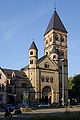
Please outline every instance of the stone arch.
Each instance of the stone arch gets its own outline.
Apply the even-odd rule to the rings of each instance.
[[[53,88],[49,86],[45,86],[42,90],[42,99],[43,101],[42,102],[47,104],[48,103],[52,104],[54,101],[54,95]]]

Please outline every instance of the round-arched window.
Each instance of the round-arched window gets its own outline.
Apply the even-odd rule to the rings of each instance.
[[[33,64],[33,60],[30,60],[30,64]]]
[[[53,83],[54,82],[54,78],[52,77],[50,77],[50,82]]]
[[[30,55],[33,55],[33,51],[30,51]]]
[[[47,61],[44,65],[45,68],[49,68],[49,63]]]
[[[58,35],[55,35],[55,40],[58,41],[59,39]]]
[[[64,38],[65,37],[61,36],[61,42],[64,42]]]
[[[52,42],[52,36],[50,39],[50,42]]]
[[[64,57],[64,51],[61,51],[61,57]]]
[[[42,83],[43,82],[45,81],[45,77],[43,75],[41,78]]]
[[[46,82],[49,82],[49,77],[47,75],[46,80]]]

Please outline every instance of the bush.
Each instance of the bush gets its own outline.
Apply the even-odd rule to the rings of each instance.
[[[23,112],[27,112],[31,111],[31,108],[30,107],[26,107],[22,109]]]

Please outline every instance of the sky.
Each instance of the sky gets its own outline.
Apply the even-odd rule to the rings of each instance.
[[[80,0],[5,0],[0,0],[0,67],[10,69],[20,69],[27,65],[29,62],[29,58],[28,60],[29,54],[29,48],[34,38],[34,40],[38,49],[39,58],[44,55],[44,34],[51,17],[54,11],[54,9],[55,1],[56,1],[56,10],[62,21],[68,32],[67,36],[68,36],[67,40],[68,50],[68,71],[69,77],[80,73]]]

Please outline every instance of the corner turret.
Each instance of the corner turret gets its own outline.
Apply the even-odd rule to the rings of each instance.
[[[38,50],[34,41],[33,41],[29,49],[29,68],[36,68],[36,65],[38,57]]]

